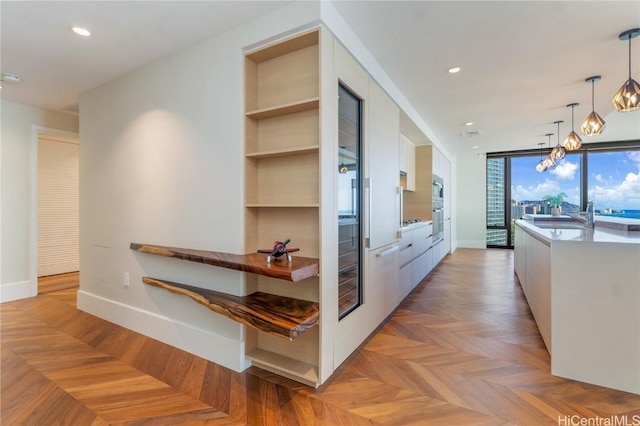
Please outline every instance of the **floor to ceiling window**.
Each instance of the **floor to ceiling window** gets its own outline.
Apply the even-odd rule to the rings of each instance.
[[[540,153],[533,151],[518,151],[487,154],[487,220],[486,243],[488,247],[512,248],[514,244],[514,222],[525,214],[551,214],[548,198],[562,194],[562,213],[570,213],[584,211],[588,199],[595,202],[596,214],[640,218],[640,141],[584,144],[580,151],[568,154],[553,167],[545,172],[537,172],[535,168],[540,159]]]
[[[487,161],[487,230],[486,239],[487,245],[494,246],[507,246],[507,242],[509,241],[507,224],[509,220],[506,199],[507,179],[508,175],[507,171],[508,157],[487,158]]]
[[[621,150],[619,151],[600,151],[588,152],[587,159],[589,165],[588,182],[588,199],[593,201],[598,214],[640,219],[640,150]]]

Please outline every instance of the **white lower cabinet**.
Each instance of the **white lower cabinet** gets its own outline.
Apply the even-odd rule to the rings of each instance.
[[[515,270],[528,303],[546,347],[551,353],[551,249],[548,244],[537,239],[527,233],[516,225],[515,232],[514,263]]]
[[[515,228],[514,258],[514,269],[523,290],[526,294],[526,233],[518,225]]]
[[[422,280],[427,274],[427,256],[426,252],[424,252],[412,261],[413,279],[411,289],[415,288]]]
[[[402,298],[409,294],[413,287],[413,268],[412,263],[410,263],[400,268],[400,274],[399,278],[400,282],[400,294]]]
[[[526,246],[525,286],[523,290],[542,337],[550,353],[551,351],[551,290],[550,286],[551,278],[551,272],[550,268],[551,258],[551,251],[550,246],[528,235],[525,242]]]
[[[437,244],[433,246],[433,259],[434,267],[443,259],[446,253],[445,249],[445,245],[443,240],[442,240],[437,243]]]
[[[403,231],[403,236],[400,245],[400,282],[401,294],[403,298],[425,278],[430,273],[434,266],[434,252],[432,248],[432,224],[410,230]]]
[[[433,249],[430,247],[425,254],[426,256],[426,261],[427,265],[426,274],[427,275],[432,271],[435,265],[434,262],[433,253]]]

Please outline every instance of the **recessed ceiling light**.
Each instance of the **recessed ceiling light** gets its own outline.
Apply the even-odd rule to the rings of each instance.
[[[466,126],[470,126],[474,124],[474,122],[470,121],[469,122],[465,122],[464,125]]]
[[[89,37],[91,34],[89,30],[83,27],[77,26],[72,26],[71,29],[74,33],[80,36],[85,37]]]
[[[473,147],[472,145],[472,149],[477,149],[480,147],[478,145],[474,145]]]
[[[0,77],[0,81],[4,82],[19,83],[21,82],[21,77],[17,75],[8,73],[2,73]]]
[[[448,72],[452,74],[459,73],[457,72],[461,71],[461,67],[453,67],[448,69]]]

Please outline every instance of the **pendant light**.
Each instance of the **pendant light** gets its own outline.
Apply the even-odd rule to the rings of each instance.
[[[339,153],[339,160],[341,161],[339,165],[339,173],[342,174],[346,174],[348,171],[348,166],[345,165],[344,160],[341,155],[342,150],[346,149],[346,147],[340,145],[338,155]]]
[[[559,140],[559,135],[558,138],[557,144],[553,149],[550,154],[555,160],[560,160],[564,158],[566,154],[566,152],[564,148],[560,145]],[[564,121],[557,121],[553,123],[558,125]],[[554,134],[552,134],[547,134],[545,135],[549,137]],[[558,136],[559,134],[559,126],[558,128]]]
[[[544,162],[545,170],[555,167],[555,158],[551,155],[550,151],[549,154],[545,157]],[[544,135],[548,137],[548,141],[549,149],[551,152],[550,140],[550,136],[553,134],[550,134],[552,133]]]
[[[571,107],[572,111],[572,129],[570,133],[565,140],[563,145],[566,151],[574,151],[579,149],[582,145],[582,141],[578,134],[574,130],[574,108],[580,104],[577,103],[572,103],[567,105],[567,107]]]
[[[631,78],[631,39],[640,35],[640,27],[622,32],[619,36],[619,40],[629,40],[629,78],[622,86],[615,95],[612,102],[616,109],[621,112],[628,112],[640,109],[640,84]]]
[[[586,79],[585,78],[585,82],[590,82],[592,87],[592,112],[590,113],[581,127],[581,132],[586,136],[595,136],[601,134],[605,127],[605,121],[595,112],[594,105],[594,85],[595,81],[599,81],[601,78],[601,76],[593,76]]]
[[[543,142],[537,144],[540,146],[540,160],[536,166],[536,171],[541,172],[547,171],[546,170],[546,168],[544,164],[544,160],[542,157],[542,146],[546,144]]]

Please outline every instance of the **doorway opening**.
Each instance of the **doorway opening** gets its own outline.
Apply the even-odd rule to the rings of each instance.
[[[39,131],[37,137],[37,268],[38,293],[78,287],[79,283],[79,146],[77,136],[47,131]]]

